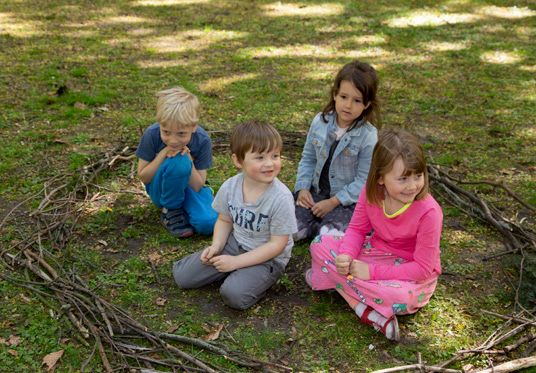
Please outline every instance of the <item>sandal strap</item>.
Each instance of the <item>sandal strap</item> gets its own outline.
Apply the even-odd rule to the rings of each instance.
[[[186,229],[191,227],[187,218],[184,211],[178,209],[176,210],[169,210],[163,214],[163,218],[162,221],[165,227],[170,230],[174,232],[180,230]]]
[[[187,225],[188,223],[186,219],[183,215],[180,215],[172,217],[168,217],[164,220],[166,221],[166,225]]]

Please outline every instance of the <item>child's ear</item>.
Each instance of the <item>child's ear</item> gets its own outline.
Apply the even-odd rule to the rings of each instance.
[[[232,156],[232,160],[235,166],[240,169],[242,168],[242,164],[241,163],[238,159],[235,153],[233,153]]]
[[[378,184],[380,185],[384,185],[384,181],[383,176],[380,176],[378,179]]]

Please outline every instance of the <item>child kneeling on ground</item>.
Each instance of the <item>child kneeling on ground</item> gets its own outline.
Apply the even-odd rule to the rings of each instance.
[[[206,186],[207,170],[212,164],[211,140],[205,130],[198,125],[199,111],[199,103],[197,97],[181,87],[177,87],[158,92],[157,113],[157,122],[146,129],[140,141],[136,154],[139,159],[138,166],[138,175],[145,186],[148,194],[155,205],[161,209],[161,222],[173,236],[183,238],[191,236],[195,232],[206,235],[212,234],[217,215],[211,206],[213,199],[212,190]]]
[[[281,276],[290,258],[293,244],[292,234],[297,231],[293,197],[291,192],[277,177],[281,169],[281,160],[282,140],[275,128],[268,124],[249,122],[235,127],[231,137],[232,161],[242,172],[225,181],[217,193],[212,206],[219,214],[214,230],[212,244],[203,250],[180,260],[175,263],[173,269],[174,279],[180,288],[197,288],[219,280],[224,280],[220,288],[220,293],[225,303],[230,307],[237,309],[247,309],[263,297],[265,293]]]

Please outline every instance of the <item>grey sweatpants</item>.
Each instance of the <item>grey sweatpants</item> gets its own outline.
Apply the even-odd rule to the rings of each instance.
[[[200,259],[201,250],[184,258],[174,263],[172,271],[175,281],[179,287],[184,289],[201,287],[222,279],[224,280],[220,288],[220,293],[225,304],[232,308],[239,309],[246,309],[250,307],[262,298],[266,292],[279,278],[283,274],[284,268],[281,264],[274,262],[273,259],[263,263],[229,272],[220,272],[210,265],[203,264]],[[221,253],[222,254],[236,256],[246,252],[238,243],[232,234],[231,234]]]

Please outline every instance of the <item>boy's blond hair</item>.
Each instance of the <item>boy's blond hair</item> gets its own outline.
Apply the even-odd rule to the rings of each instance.
[[[193,94],[181,87],[175,87],[169,89],[163,90],[157,93],[157,108],[156,119],[160,124],[165,126],[170,124],[177,125],[180,127],[194,127],[198,123],[200,111],[200,106],[198,98]]]
[[[230,141],[231,151],[236,157],[239,162],[243,161],[247,152],[257,152],[261,153],[267,151],[277,150],[282,151],[282,140],[280,135],[276,129],[270,124],[254,121],[242,123],[237,125],[232,132]]]

